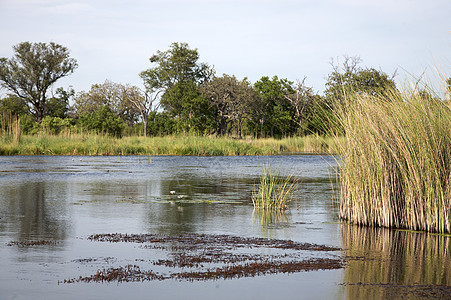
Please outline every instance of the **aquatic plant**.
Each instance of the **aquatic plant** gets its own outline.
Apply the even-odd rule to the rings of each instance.
[[[451,232],[451,109],[430,91],[427,93],[413,90],[404,92],[392,91],[381,97],[356,94],[347,96],[345,101],[335,101],[337,118],[346,138],[338,142],[342,156],[340,175],[341,188],[340,215],[342,219],[355,224],[409,229],[442,233]]]
[[[287,204],[293,200],[293,195],[296,189],[297,182],[294,176],[290,175],[283,176],[278,169],[274,170],[268,165],[264,166],[259,179],[259,183],[254,187],[254,191],[252,193],[252,200],[254,207],[265,209],[271,209],[284,210],[288,208]]]

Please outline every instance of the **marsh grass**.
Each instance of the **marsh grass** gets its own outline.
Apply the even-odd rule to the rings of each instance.
[[[293,195],[296,190],[297,180],[293,175],[282,175],[279,169],[274,170],[268,165],[264,166],[257,185],[254,188],[252,195],[252,200],[254,207],[264,210],[278,210],[282,211],[287,209],[289,204],[293,199]]]
[[[63,132],[57,135],[41,133],[34,135],[22,135],[18,126],[2,131],[0,138],[0,155],[180,155],[203,156],[246,155],[270,155],[302,152],[315,153],[334,152],[337,148],[333,139],[319,136],[313,136],[278,139],[269,138],[265,139],[236,139],[224,137],[186,135],[173,135],[161,137],[139,137],[135,136],[118,138],[94,133],[79,133]]]
[[[337,139],[342,157],[340,175],[341,189],[340,214],[341,218],[355,224],[417,230],[442,233],[451,233],[451,110],[439,99],[422,95],[413,90],[400,93],[393,92],[383,97],[370,97],[361,95],[346,98],[346,103],[337,103],[337,117],[345,133],[345,139]]]

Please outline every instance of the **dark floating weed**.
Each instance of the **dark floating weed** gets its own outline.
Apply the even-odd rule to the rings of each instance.
[[[318,252],[339,251],[339,248],[322,245],[295,242],[288,240],[242,237],[225,235],[191,234],[172,236],[153,234],[115,234],[96,234],[88,237],[90,241],[117,243],[136,243],[143,244],[141,248],[157,249],[162,250],[166,253],[166,258],[150,261],[150,264],[168,270],[160,274],[150,270],[143,270],[137,265],[130,265],[100,269],[93,275],[65,280],[60,283],[91,282],[130,282],[174,279],[191,281],[206,280],[232,279],[282,273],[293,273],[303,271],[339,269],[344,267],[344,260],[335,254],[331,257],[311,257],[312,252]],[[272,251],[261,251],[257,249],[275,249]],[[306,257],[303,251],[308,251],[309,255]],[[145,260],[136,259],[136,263]],[[79,260],[80,263],[86,260]]]
[[[81,276],[77,279],[73,279],[65,280],[61,283],[87,282],[110,282],[114,281],[121,282],[129,282],[157,280],[161,280],[165,279],[164,277],[155,273],[151,271],[142,271],[139,266],[135,265],[127,265],[124,267],[110,268],[99,270],[93,275],[85,277],[81,277]]]
[[[35,246],[50,245],[54,245],[58,244],[58,242],[53,240],[39,240],[35,241],[12,241],[7,244],[7,246],[13,246],[24,247]]]
[[[174,242],[179,244],[183,244],[184,247],[194,248],[206,246],[227,246],[245,248],[260,247],[282,249],[321,251],[337,251],[342,250],[339,248],[307,243],[301,243],[288,240],[269,239],[261,238],[244,237],[225,235],[193,234],[188,234],[177,236],[169,236],[158,234],[124,234],[115,233],[111,234],[97,234],[89,236],[88,239],[92,241],[106,242],[110,242],[114,243],[121,242],[148,243],[165,243]]]

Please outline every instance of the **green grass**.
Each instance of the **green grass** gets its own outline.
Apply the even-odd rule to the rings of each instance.
[[[130,137],[116,138],[106,135],[83,133],[64,133],[57,135],[44,134],[30,135],[22,135],[16,132],[11,134],[4,132],[0,137],[0,155],[180,155],[203,156],[248,155],[271,155],[302,152],[315,153],[334,153],[338,149],[333,139],[319,136],[313,136],[278,139],[253,139],[249,138],[240,140],[226,137],[200,136],[190,136],[184,135],[157,137]]]
[[[340,176],[341,187],[340,218],[355,224],[396,228],[405,228],[430,232],[447,233],[451,232],[451,110],[443,101],[429,97],[422,97],[413,91],[400,93],[392,93],[385,97],[374,97],[362,96],[348,97],[345,104],[338,104],[338,119],[345,132],[345,138],[337,140],[342,158]]]
[[[259,182],[254,188],[252,195],[252,200],[254,207],[265,210],[285,210],[288,208],[288,204],[293,200],[293,195],[296,189],[296,181],[293,175],[282,175],[279,170],[274,170],[269,166],[264,166]]]

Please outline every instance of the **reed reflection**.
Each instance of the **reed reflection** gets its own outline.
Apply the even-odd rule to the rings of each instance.
[[[371,228],[348,225],[341,226],[343,244],[348,260],[348,267],[346,268],[344,281],[346,286],[346,294],[349,299],[400,299],[406,296],[417,296],[423,293],[432,293],[431,295],[438,293],[446,286],[451,286],[451,237],[448,236],[380,228]]]

